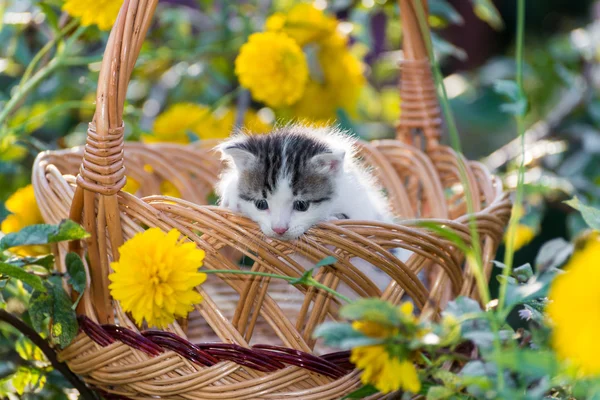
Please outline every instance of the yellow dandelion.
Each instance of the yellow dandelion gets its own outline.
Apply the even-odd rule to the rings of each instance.
[[[516,251],[520,249],[531,242],[536,235],[536,230],[533,228],[524,224],[518,224],[515,229],[514,234],[514,250]],[[507,231],[504,238],[505,243],[509,241],[509,232]]]
[[[333,17],[327,15],[321,10],[308,3],[299,3],[290,9],[286,14],[282,13],[276,13],[269,17],[265,24],[265,29],[268,31],[285,33],[293,39],[301,46],[311,43],[325,40],[333,35],[337,27],[337,20]]]
[[[0,230],[6,234],[16,232],[27,226],[44,223],[43,219],[35,198],[34,189],[32,185],[28,185],[18,190],[14,193],[6,200],[5,205],[6,209],[11,213],[4,220],[0,226]],[[14,253],[23,256],[36,256],[49,253],[51,249],[47,245],[32,245],[30,246],[20,246],[9,249]]]
[[[243,45],[238,56],[235,61],[235,71],[241,85],[250,91],[254,99],[261,101],[272,107],[290,106],[302,96],[308,77],[308,68],[306,58],[298,44],[285,33],[265,32],[252,34],[249,38],[248,42]]]
[[[174,228],[166,234],[158,228],[151,228],[143,232],[137,234],[119,248],[120,260],[110,264],[114,272],[109,275],[111,283],[109,288],[114,299],[118,300],[125,311],[131,313],[137,324],[141,325],[144,320],[150,325],[163,328],[174,321],[176,317],[185,317],[203,298],[194,288],[205,281],[207,275],[198,271],[205,256],[205,251],[196,248],[194,243],[181,241],[179,232]]]
[[[67,0],[63,5],[62,9],[73,17],[77,17],[81,18],[81,24],[85,26],[93,25],[97,25],[100,30],[109,30],[113,25],[117,17],[122,4],[124,0]]]
[[[576,250],[564,269],[565,273],[556,277],[550,288],[549,295],[550,303],[547,307],[546,312],[553,326],[552,344],[560,358],[568,361],[585,376],[600,376],[600,343],[597,338],[600,329],[600,275],[600,232],[592,232],[583,242],[582,246]]]
[[[386,345],[373,345],[369,346],[360,346],[352,349],[350,361],[359,369],[362,370],[361,381],[364,384],[370,384],[374,386],[382,393],[388,393],[402,389],[414,393],[419,392],[421,386],[415,366],[409,360],[402,360],[389,354],[386,349]]]

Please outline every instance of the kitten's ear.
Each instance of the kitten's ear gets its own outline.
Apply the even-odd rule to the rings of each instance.
[[[256,162],[256,156],[250,152],[241,148],[233,146],[229,147],[225,146],[220,148],[221,153],[226,156],[232,159],[238,169],[247,169]]]
[[[319,154],[313,157],[310,161],[311,164],[318,174],[319,173],[325,174],[332,173],[338,173],[343,169],[343,165],[345,153],[344,151],[338,151],[333,153],[325,153]]]

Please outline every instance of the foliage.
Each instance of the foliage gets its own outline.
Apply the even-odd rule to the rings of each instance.
[[[82,227],[70,220],[66,220],[57,225],[32,225],[0,238],[0,307],[14,314],[18,314],[37,331],[40,335],[59,348],[67,346],[74,338],[79,330],[74,310],[76,306],[64,289],[61,276],[53,272],[54,262],[54,255],[45,255],[36,257],[20,256],[10,252],[11,248],[33,245],[42,245],[86,238],[88,234]],[[6,362],[2,364],[0,384],[0,395],[4,396],[12,394],[37,393],[41,396],[65,396],[64,389],[70,387],[59,374],[53,370],[45,356],[21,332],[0,320],[0,354]],[[86,274],[82,260],[74,253],[68,253],[65,261],[68,272],[66,276],[75,289],[82,293],[86,285]]]

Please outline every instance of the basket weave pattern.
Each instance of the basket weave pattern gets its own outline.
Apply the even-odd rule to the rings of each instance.
[[[341,302],[323,291],[303,285],[292,285],[265,277],[234,275],[212,276],[198,289],[204,298],[187,319],[175,322],[164,331],[145,331],[135,325],[108,293],[109,262],[118,259],[118,246],[146,227],[176,228],[206,253],[204,268],[238,270],[241,257],[250,270],[300,277],[305,269],[298,256],[313,264],[327,256],[335,256],[336,264],[318,269],[315,280],[354,297],[381,297],[396,304],[410,296],[422,316],[437,317],[446,302],[458,295],[476,297],[474,277],[464,255],[448,241],[419,226],[423,219],[439,222],[456,231],[466,243],[470,242],[465,191],[470,189],[487,277],[510,212],[510,202],[499,181],[477,162],[469,162],[438,142],[441,122],[430,71],[415,17],[413,0],[400,0],[405,36],[405,61],[402,66],[402,118],[397,129],[398,139],[359,144],[362,160],[388,192],[394,211],[403,218],[402,224],[392,225],[368,221],[345,220],[319,224],[300,240],[287,243],[265,238],[255,223],[235,213],[208,204],[221,167],[211,142],[189,145],[123,143],[122,112],[128,81],[158,0],[125,0],[107,45],[99,80],[96,111],[84,148],[41,153],[35,161],[33,180],[37,199],[46,222],[55,223],[68,217],[81,223],[92,235],[87,241],[53,248],[59,260],[70,250],[89,256],[88,287],[78,307],[82,332],[59,356],[90,384],[102,391],[135,399],[167,398],[182,399],[337,399],[359,387],[359,373],[349,365],[347,353],[330,353],[312,338],[313,330],[322,322],[336,319]],[[386,272],[392,282],[382,291],[353,263],[359,257]],[[181,192],[181,199],[155,195],[163,181],[169,181]],[[142,184],[137,196],[122,192],[126,174]],[[390,251],[400,246],[414,253],[406,263],[399,261]],[[469,187],[464,189],[459,180],[460,162],[466,166]],[[416,129],[424,142],[414,141]],[[62,273],[66,267],[59,261],[56,267]]]

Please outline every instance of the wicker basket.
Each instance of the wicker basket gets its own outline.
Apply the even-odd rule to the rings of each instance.
[[[54,224],[67,217],[81,223],[92,234],[88,240],[54,248],[58,261],[70,250],[86,256],[89,287],[77,309],[82,330],[71,345],[58,355],[94,389],[133,399],[337,399],[359,387],[359,374],[348,361],[348,352],[330,353],[310,336],[317,324],[336,318],[340,302],[323,291],[301,285],[292,286],[269,278],[234,275],[213,276],[197,290],[205,297],[186,320],[176,322],[164,331],[141,331],[111,298],[107,287],[110,262],[118,257],[118,246],[145,227],[176,228],[206,252],[205,269],[239,269],[239,255],[253,262],[250,269],[300,277],[303,271],[294,253],[314,262],[333,254],[338,260],[335,265],[319,269],[316,279],[333,288],[342,288],[353,297],[377,296],[396,303],[409,296],[421,314],[436,317],[447,301],[458,295],[475,296],[475,280],[465,257],[451,243],[418,226],[424,218],[444,223],[469,241],[464,191],[459,178],[459,155],[438,143],[441,119],[423,39],[418,28],[413,0],[400,0],[404,37],[401,90],[402,116],[397,129],[398,139],[360,144],[363,158],[389,193],[395,211],[406,219],[401,225],[349,220],[324,223],[312,228],[301,243],[266,240],[254,223],[230,211],[206,205],[221,166],[209,142],[194,146],[124,143],[122,113],[129,78],[158,0],[125,0],[107,45],[100,73],[94,122],[90,124],[85,148],[40,153],[35,163],[32,181],[44,220]],[[499,182],[479,163],[465,161],[487,276],[510,213],[510,203]],[[358,257],[380,267],[393,281],[382,291],[348,260]],[[171,181],[180,191],[182,199],[154,196],[163,180]],[[126,181],[125,172],[143,185],[138,197],[121,191]],[[389,252],[400,246],[415,253],[403,264]],[[426,285],[416,275],[424,271],[429,279]],[[55,268],[62,272],[66,269],[61,260]]]

